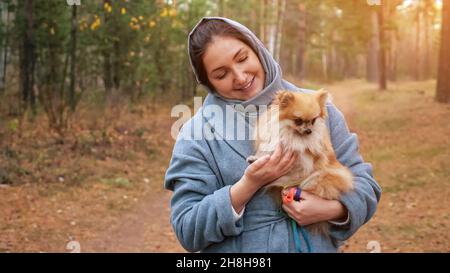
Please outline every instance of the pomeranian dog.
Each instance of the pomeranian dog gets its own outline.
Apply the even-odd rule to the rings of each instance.
[[[255,128],[255,148],[256,154],[246,159],[250,164],[265,154],[271,154],[280,143],[285,152],[292,151],[299,154],[298,160],[287,174],[279,178],[265,187],[274,197],[276,202],[281,206],[281,194],[283,190],[292,187],[298,187],[311,193],[328,200],[338,200],[342,194],[353,189],[353,177],[350,171],[337,160],[330,140],[326,122],[327,113],[326,102],[328,98],[328,91],[320,90],[311,94],[297,92],[283,91],[277,92],[272,103],[268,109],[259,116]],[[328,235],[330,225],[326,222],[310,225],[311,231]]]

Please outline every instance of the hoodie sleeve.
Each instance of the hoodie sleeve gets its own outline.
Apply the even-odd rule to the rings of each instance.
[[[184,125],[174,146],[173,154],[165,178],[165,188],[173,191],[173,195],[171,201],[171,224],[181,244],[187,251],[194,252],[202,250],[211,244],[223,241],[226,237],[239,235],[243,229],[243,222],[242,218],[236,220],[233,211],[230,195],[230,186],[221,187],[219,182],[218,177],[208,163],[206,154],[209,150],[205,140],[186,140],[182,138],[187,135]]]
[[[368,222],[375,212],[381,196],[381,188],[373,177],[371,164],[363,161],[363,159],[359,152],[359,145],[357,135],[353,133],[350,133],[343,115],[333,104],[329,103],[327,108],[328,110],[330,134],[332,144],[339,162],[348,167],[353,174],[355,189],[343,195],[340,200],[347,209],[350,217],[348,225],[342,226],[331,225],[331,237],[339,241],[344,241],[351,237],[361,226]]]

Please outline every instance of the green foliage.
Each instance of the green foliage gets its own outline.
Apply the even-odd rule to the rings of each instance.
[[[10,121],[9,121],[8,125],[8,129],[12,132],[14,133],[17,132],[19,124],[19,120],[16,118],[15,118]]]
[[[307,78],[327,72],[329,80],[345,78],[349,70],[360,72],[362,65],[355,64],[357,57],[364,59],[372,33],[371,17],[375,7],[368,5],[366,1],[330,0],[281,0],[277,1],[255,0],[242,1],[220,0],[156,0],[92,0],[83,2],[77,7],[76,93],[80,97],[84,90],[102,90],[104,95],[101,100],[115,94],[130,96],[133,102],[147,94],[153,98],[167,96],[186,100],[196,93],[195,86],[187,54],[187,35],[202,16],[226,16],[247,26],[266,43],[272,27],[282,22],[281,40],[279,61],[285,74],[299,75],[299,69],[308,71]],[[48,89],[49,94],[61,93],[61,99],[67,95],[70,74],[67,66],[70,61],[72,7],[60,0],[33,1],[25,0],[16,1],[3,0],[0,9],[8,8],[12,13],[10,48],[19,66],[23,44],[23,38],[28,31],[32,33],[36,64],[35,79],[41,95],[45,93],[42,89]],[[397,17],[387,17],[384,30],[396,32],[404,26]],[[32,3],[32,27],[27,25],[27,3]],[[5,32],[5,23],[0,19],[0,45]],[[395,0],[389,8],[395,10],[401,0]],[[303,19],[305,30],[299,29]],[[280,3],[286,3],[283,11]],[[430,8],[430,14],[438,13]],[[48,102],[48,97],[40,100]],[[300,32],[306,36],[301,38]]]
[[[131,184],[129,180],[125,178],[119,177],[115,178],[106,179],[101,179],[102,184],[103,183],[114,187],[127,188],[131,187]]]

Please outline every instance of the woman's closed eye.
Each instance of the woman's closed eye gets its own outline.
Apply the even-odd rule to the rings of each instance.
[[[226,72],[222,74],[215,78],[218,79],[223,79],[226,75],[227,73]]]
[[[245,62],[248,58],[248,56],[245,56],[241,58],[237,61],[240,63],[241,63]],[[224,73],[216,77],[216,79],[220,79],[218,80],[225,78],[225,77],[227,74],[227,72],[224,72]]]
[[[248,58],[248,56],[246,56],[238,60],[239,63],[245,62]]]

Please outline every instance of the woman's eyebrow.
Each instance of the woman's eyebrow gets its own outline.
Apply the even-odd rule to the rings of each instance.
[[[240,48],[235,54],[233,57],[234,60],[241,52],[244,48]],[[219,66],[221,67],[216,68],[211,71],[211,73],[216,72],[214,71],[219,70],[223,68],[223,66]]]

